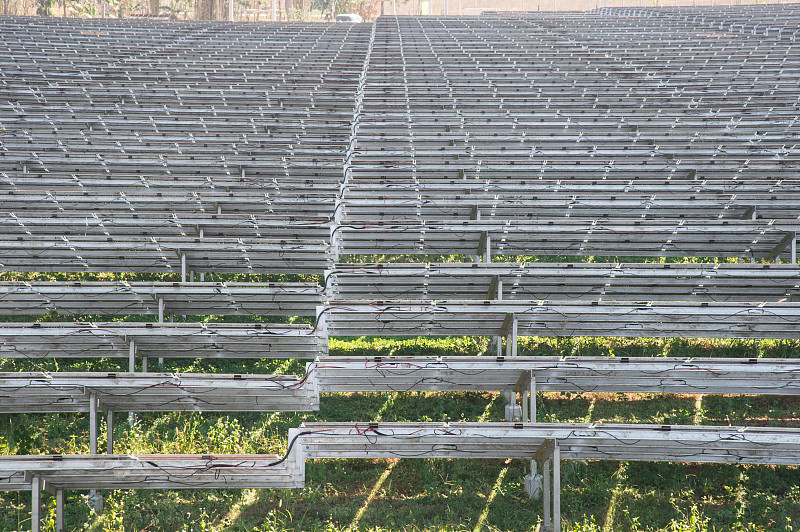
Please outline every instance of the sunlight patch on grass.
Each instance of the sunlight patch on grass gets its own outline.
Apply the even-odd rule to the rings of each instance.
[[[499,395],[495,395],[492,399],[486,406],[478,421],[483,422],[487,421],[492,411],[493,406]]]
[[[367,498],[356,514],[354,518],[346,530],[350,531],[352,530],[356,530],[360,521],[374,499],[391,473],[397,461],[392,461],[387,467],[375,483]]]
[[[507,465],[500,471],[490,494],[475,526],[472,532],[480,532],[486,520],[492,503],[494,499],[499,491],[505,476],[509,470],[508,465],[512,459],[508,459],[504,463]]]
[[[700,394],[696,397],[695,404],[695,414],[693,420],[693,425],[701,425],[704,419],[703,402],[704,394]]]
[[[243,509],[252,506],[257,500],[258,491],[254,489],[248,489],[243,491],[241,496],[237,502],[232,505],[228,512],[217,526],[213,528],[213,532],[220,532],[231,524],[237,521],[241,515]]]
[[[627,478],[627,462],[621,462],[618,470],[615,475],[617,478],[605,517],[603,527],[603,532],[611,532],[615,530],[614,524],[617,505],[620,497],[624,490]]]

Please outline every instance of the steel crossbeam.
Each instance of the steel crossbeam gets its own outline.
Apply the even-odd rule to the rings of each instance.
[[[303,470],[293,459],[277,463],[282,457],[270,454],[254,455],[55,455],[33,456],[0,456],[0,488],[6,491],[31,489],[31,477],[38,477],[47,489],[170,489],[193,488],[291,488],[304,486]]]
[[[510,332],[507,327],[512,322],[519,336],[576,336],[745,338],[796,339],[800,333],[800,303],[701,303],[679,302],[599,302],[559,301],[555,302],[495,301],[383,301],[333,301],[318,310],[318,328],[331,336],[455,336],[464,335],[507,336]]]
[[[424,221],[412,220],[389,222],[347,222],[337,228],[341,236],[341,250],[343,254],[391,255],[414,254],[478,254],[482,234],[491,236],[491,253],[505,255],[606,256],[673,257],[743,257],[766,258],[786,251],[789,242],[785,238],[794,239],[798,224],[754,221],[660,220],[625,221],[617,220],[578,220],[569,218],[557,220],[514,220]]]
[[[555,440],[561,449],[562,459],[579,460],[665,461],[670,462],[800,465],[800,430],[792,428],[730,427],[707,426],[546,423],[399,423],[305,423],[300,427],[302,450],[307,458],[509,458],[532,459],[542,444],[549,440]]]
[[[327,243],[304,240],[273,241],[255,238],[201,238],[195,235],[180,237],[140,237],[98,235],[94,236],[18,235],[0,235],[0,271],[110,272],[159,273],[185,273],[184,263],[188,263],[188,268],[197,272],[236,273],[319,273],[330,263],[330,249]]]
[[[253,375],[138,373],[56,373],[20,372],[16,373],[0,373],[0,411],[7,413],[56,412],[88,412],[93,396],[102,410],[118,412],[210,411],[306,411],[319,409],[319,400],[314,374],[304,378],[288,375]]]
[[[51,282],[7,281],[0,283],[0,314],[35,315],[51,312],[64,315],[157,315],[163,318],[167,314],[182,315],[314,315],[316,307],[323,301],[320,288],[315,283],[236,283],[214,282],[205,283],[89,282]]]
[[[400,356],[378,357],[337,357],[319,357],[310,367],[322,392],[383,391],[505,391],[526,392],[533,382],[536,391],[727,394],[790,395],[800,393],[800,361],[793,359],[761,359],[665,357],[499,357],[406,357]]]
[[[48,322],[44,323],[0,323],[0,357],[37,359],[47,357],[85,358],[90,357],[126,357],[132,360],[136,357],[195,358],[202,357],[252,358],[313,358],[327,350],[327,346],[309,325],[201,323],[146,323],[136,322],[114,323],[71,323]]]
[[[609,264],[595,263],[484,263],[462,264],[445,263],[411,264],[394,263],[372,264],[336,264],[325,276],[328,298],[340,300],[417,299],[439,300],[444,299],[471,299],[480,300],[497,299],[500,294],[504,300],[565,301],[576,300],[611,301],[777,302],[782,301],[796,301],[800,295],[800,267],[793,264],[703,264],[672,263],[658,264],[628,263]]]

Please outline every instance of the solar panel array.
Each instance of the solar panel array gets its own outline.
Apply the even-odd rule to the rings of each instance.
[[[632,459],[797,464],[797,430],[749,431],[730,449],[735,429],[711,427],[587,427],[536,424],[536,391],[582,390],[703,393],[797,394],[798,364],[793,361],[631,360],[515,358],[519,335],[797,339],[800,316],[796,234],[800,225],[800,7],[791,4],[729,8],[604,9],[585,13],[498,13],[475,17],[380,18],[373,24],[242,24],[5,17],[0,20],[0,266],[0,314],[19,317],[0,326],[0,356],[30,359],[103,357],[128,359],[128,373],[1,373],[0,411],[89,411],[93,421],[92,450],[97,452],[96,412],[135,411],[317,410],[320,391],[485,390],[520,393],[523,410],[519,425],[489,424],[453,428],[423,425],[308,425],[290,433],[288,456],[169,457],[99,456],[52,458],[11,457],[0,465],[4,489],[157,487],[302,486],[304,460],[358,447],[353,456],[485,456],[486,437],[498,456]],[[496,336],[498,357],[479,360],[326,357],[328,336],[464,335]],[[148,360],[186,357],[315,359],[304,376],[148,373]],[[264,322],[280,316],[316,316],[316,326]],[[80,272],[92,281],[52,281],[47,272]],[[652,264],[667,257],[723,260],[715,263]],[[315,274],[322,281],[286,280],[278,274]],[[604,263],[575,262],[577,257],[611,257]],[[85,484],[86,471],[99,471],[96,484]],[[251,316],[251,324],[228,320],[226,316]]]

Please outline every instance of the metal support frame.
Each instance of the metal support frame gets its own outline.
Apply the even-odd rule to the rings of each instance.
[[[778,242],[765,258],[765,262],[771,262],[772,260],[779,259],[780,255],[785,249],[787,246],[791,246],[792,243],[796,241],[796,233],[791,231],[786,233],[782,239]]]
[[[107,454],[113,454],[114,437],[113,433],[114,427],[114,410],[108,409],[106,414],[107,418]]]
[[[56,491],[56,532],[64,532],[64,490],[59,488]]]
[[[496,289],[496,295],[495,299],[499,301],[503,299],[503,281],[497,276]],[[497,348],[497,356],[500,357],[502,353],[502,336],[495,336],[495,340]]]
[[[504,320],[501,330],[501,337],[506,337],[506,357],[514,357],[517,353],[517,334],[518,322],[515,314],[507,314]],[[516,398],[516,391],[510,391],[505,393],[508,404],[512,410],[506,410],[506,421],[512,421],[517,416],[516,412],[519,407]],[[524,419],[524,413],[520,411],[520,419]],[[521,396],[524,403],[524,392]]]
[[[544,478],[543,487],[543,523],[547,530],[551,530],[554,532],[560,532],[561,528],[560,495],[560,449],[557,440],[546,440],[539,448],[534,457],[534,461],[542,465]],[[552,467],[552,483],[551,480],[551,465]]]
[[[89,438],[90,454],[94,455],[98,454],[98,438],[97,415],[97,410],[98,402],[96,393],[91,393],[90,396],[89,412],[90,432]],[[89,495],[90,506],[97,512],[101,511],[102,505],[101,498],[96,490],[90,490]]]
[[[129,348],[129,372],[134,373],[135,371],[135,352],[136,354],[135,341],[131,339],[128,340]]]
[[[165,306],[163,297],[158,297],[158,323],[164,323],[164,316]],[[164,358],[159,356],[158,362],[161,367],[164,363]]]
[[[33,475],[31,479],[31,532],[39,532],[41,525],[41,495],[42,483],[39,475]]]

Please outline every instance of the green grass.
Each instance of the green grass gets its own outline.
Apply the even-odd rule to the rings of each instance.
[[[542,504],[525,497],[522,480],[528,464],[523,460],[399,460],[309,461],[306,488],[295,490],[230,490],[128,491],[105,492],[106,504],[100,516],[91,513],[82,493],[68,492],[66,501],[67,529],[100,531],[147,530],[291,531],[372,530],[376,531],[469,530],[530,530],[542,517]],[[571,531],[794,530],[800,519],[800,474],[796,468],[774,467],[600,462],[565,462],[563,466],[563,513]],[[473,421],[502,419],[503,398],[491,393],[407,393],[323,394],[320,412],[209,414],[200,413],[138,414],[133,425],[120,418],[115,431],[117,451],[133,453],[284,453],[287,429],[307,420],[348,421]],[[697,414],[695,397],[686,395],[540,393],[539,420],[692,424]],[[696,356],[798,356],[797,342],[718,341],[525,338],[520,342],[521,354],[537,355]],[[85,414],[0,416],[0,454],[88,453],[88,420]],[[792,397],[706,396],[702,402],[701,423],[799,426],[800,401]],[[415,355],[479,354],[487,349],[487,338],[395,339],[332,339],[331,354]],[[215,360],[168,360],[168,371],[302,372],[304,364],[294,361],[229,361]],[[29,493],[5,493],[0,496],[0,531],[21,530],[29,526]],[[60,369],[106,369],[114,360],[61,362]],[[53,530],[54,499],[44,495],[45,530]],[[5,360],[3,370],[27,369],[32,362]]]

